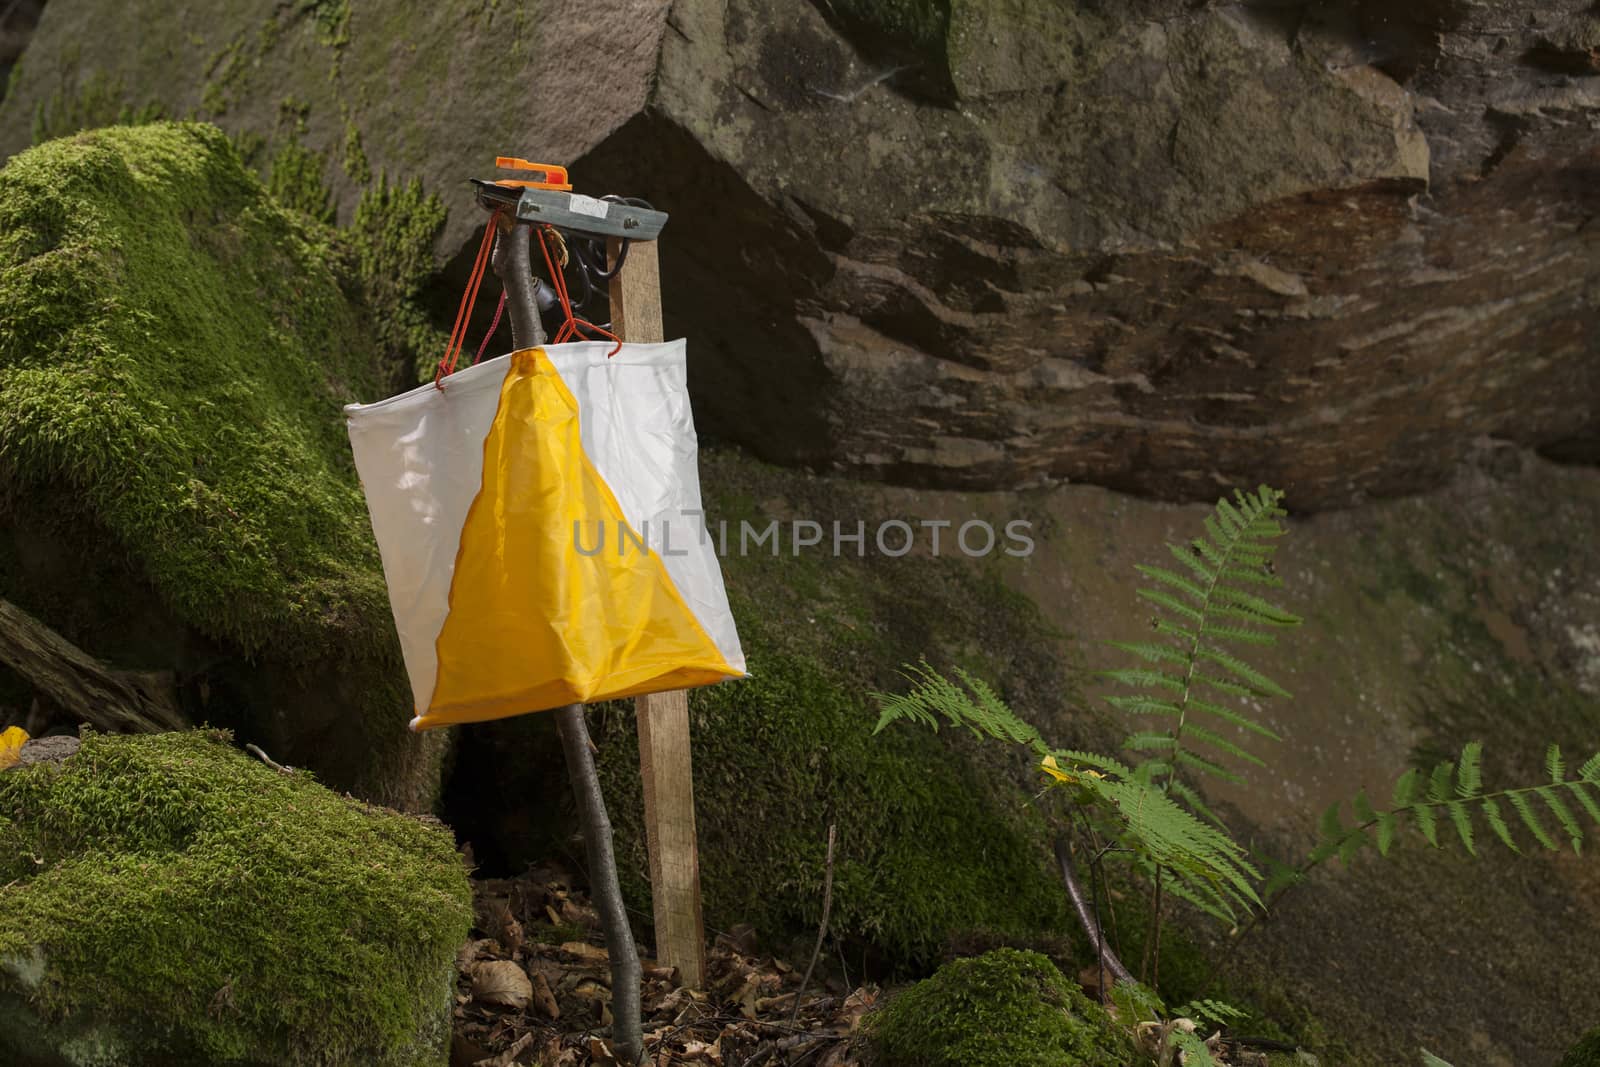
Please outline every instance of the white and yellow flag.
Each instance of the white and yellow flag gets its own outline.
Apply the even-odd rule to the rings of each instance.
[[[687,392],[684,342],[621,345],[592,341],[526,349],[477,365],[383,402],[346,406],[349,433],[378,544],[416,708],[415,729],[497,718],[569,704],[700,685],[744,675],[745,663],[717,561],[701,515],[696,438]]]

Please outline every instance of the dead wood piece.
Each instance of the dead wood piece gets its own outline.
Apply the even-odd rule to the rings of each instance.
[[[62,710],[101,731],[152,733],[189,727],[177,704],[170,674],[113,671],[52,629],[6,600],[0,599],[0,661],[25,678],[32,686]]]

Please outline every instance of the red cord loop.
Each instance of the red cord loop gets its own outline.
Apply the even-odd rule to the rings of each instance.
[[[484,273],[490,262],[498,221],[502,210],[496,209],[491,215],[485,229],[469,280],[461,302],[445,355],[439,362],[434,381],[435,387],[440,387],[442,379],[455,371],[464,343],[477,296]]]
[[[616,342],[614,348],[607,354],[608,358],[615,355],[622,345],[621,339],[610,331],[578,317],[574,314],[563,272],[551,255],[546,236],[549,226],[539,228],[540,245],[554,289],[565,316],[565,320],[553,339],[552,343],[560,344],[576,336],[586,340],[596,339],[586,335],[585,330],[604,337]]]

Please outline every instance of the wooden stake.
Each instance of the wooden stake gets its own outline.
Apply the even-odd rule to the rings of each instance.
[[[635,699],[658,962],[678,969],[683,985],[696,989],[704,985],[705,964],[687,696],[683,690],[645,695]],[[613,333],[632,344],[664,341],[657,242],[634,242],[629,246],[623,266],[609,284]],[[610,262],[615,263],[621,245],[617,239],[608,241]]]

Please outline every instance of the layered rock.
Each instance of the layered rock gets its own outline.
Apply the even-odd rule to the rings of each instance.
[[[1509,439],[1566,459],[1591,460],[1596,453],[1600,259],[1595,253],[1598,18],[1581,4],[1428,2],[1397,13],[1371,0],[1326,4],[1070,3],[1035,0],[831,4],[629,0],[526,12],[448,3],[405,13],[328,4],[275,13],[173,11],[160,4],[54,0],[0,117],[0,148],[15,150],[38,112],[77,116],[83,94],[208,116],[249,137],[303,141],[322,153],[344,212],[373,171],[420,175],[453,206],[441,252],[458,255],[479,217],[463,181],[504,151],[571,161],[584,188],[643,194],[674,213],[664,246],[669,327],[695,338],[697,410],[704,430],[748,444],[769,458],[908,483],[976,487],[1086,481],[1173,498],[1209,497],[1219,484],[1269,479],[1303,509],[1428,488],[1482,437]]]

